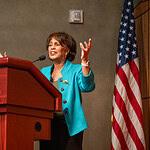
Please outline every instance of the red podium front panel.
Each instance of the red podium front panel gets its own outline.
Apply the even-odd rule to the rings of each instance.
[[[45,77],[30,61],[28,61],[12,58],[0,58],[0,150],[33,150],[34,140],[39,139],[51,140],[51,120],[53,117],[53,111],[62,111],[61,105],[62,106],[61,94]]]

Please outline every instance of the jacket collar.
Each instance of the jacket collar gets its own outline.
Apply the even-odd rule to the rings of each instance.
[[[68,71],[70,68],[72,64],[69,60],[66,60],[66,62],[64,66],[61,71],[62,76],[63,75],[67,72],[68,72]]]
[[[70,68],[72,64],[69,60],[66,60],[65,64],[61,71],[61,73],[64,77],[64,75]],[[50,68],[50,77],[51,79],[51,74],[54,67],[54,63]]]

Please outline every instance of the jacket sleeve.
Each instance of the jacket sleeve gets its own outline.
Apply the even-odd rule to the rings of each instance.
[[[78,73],[78,83],[79,87],[82,92],[90,92],[94,90],[95,89],[94,76],[94,75],[91,69],[90,70],[89,75],[88,76],[84,76],[82,71],[82,67]]]

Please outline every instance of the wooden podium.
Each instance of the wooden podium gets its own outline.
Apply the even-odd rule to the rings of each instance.
[[[47,79],[33,64],[29,61],[7,57],[5,58],[0,58],[0,150],[33,150],[34,146],[34,140],[38,139],[51,140],[51,120],[53,117],[53,111],[62,111],[62,102],[61,98],[62,98],[61,94]]]

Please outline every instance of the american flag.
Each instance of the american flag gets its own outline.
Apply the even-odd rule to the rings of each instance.
[[[143,125],[143,117],[142,102],[140,85],[139,74],[138,53],[136,41],[135,30],[135,24],[133,10],[133,1],[131,0],[125,0],[123,9],[122,14],[122,18],[120,26],[120,30],[119,34],[118,43],[117,58],[116,73],[114,91],[113,101],[112,114],[112,130],[111,149],[114,150],[145,150],[145,143]]]

